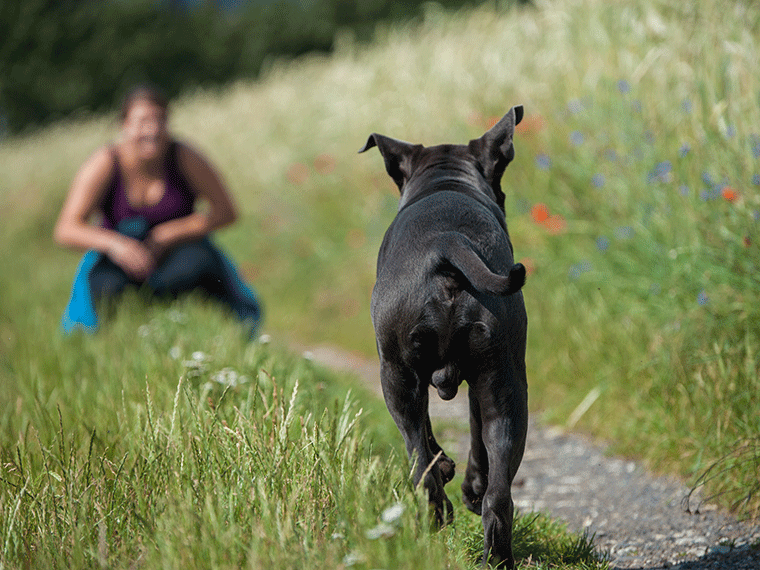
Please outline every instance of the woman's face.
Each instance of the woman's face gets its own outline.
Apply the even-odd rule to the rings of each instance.
[[[132,102],[122,123],[122,129],[125,142],[131,145],[138,158],[145,160],[155,159],[164,155],[168,142],[168,136],[166,110],[147,99],[138,99]]]

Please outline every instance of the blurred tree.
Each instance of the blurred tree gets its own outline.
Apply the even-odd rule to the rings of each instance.
[[[149,81],[160,86],[173,96],[192,84],[226,81],[235,73],[236,63],[231,54],[239,50],[239,35],[222,21],[212,6],[204,4],[194,11],[168,10],[158,2],[142,1],[101,2],[97,0],[4,0],[0,5],[0,113],[10,131],[19,131],[25,127],[42,124],[80,110],[95,111],[111,107],[128,87],[136,82]]]
[[[255,77],[268,56],[294,57],[310,51],[330,51],[337,32],[343,28],[352,28],[359,40],[371,40],[377,21],[415,17],[421,12],[423,0],[10,0],[0,0],[0,135],[42,125],[73,113],[112,109],[125,91],[136,82],[148,81],[161,87],[171,97],[192,86],[221,84],[240,77]],[[439,0],[441,5],[451,8],[465,5],[466,0]]]

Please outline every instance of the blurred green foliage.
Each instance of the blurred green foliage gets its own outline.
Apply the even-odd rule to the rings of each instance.
[[[296,57],[307,52],[331,52],[337,34],[347,31],[360,41],[371,40],[378,22],[410,20],[420,15],[428,2],[421,0],[329,0],[252,2],[233,10],[223,9],[213,0],[205,0],[192,9],[174,7],[177,3],[142,0],[102,2],[98,0],[10,0],[0,3],[0,133],[13,133],[49,123],[68,115],[111,109],[133,84],[146,82],[159,86],[171,97],[191,87],[219,85],[238,78],[256,77],[269,57]],[[471,3],[464,0],[438,0],[441,6],[452,9]]]

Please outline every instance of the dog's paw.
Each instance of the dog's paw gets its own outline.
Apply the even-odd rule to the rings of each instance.
[[[469,496],[465,493],[463,493],[463,502],[467,508],[469,510],[479,516],[482,516],[482,498],[478,496]]]
[[[476,491],[472,482],[466,477],[461,486],[463,502],[468,509],[479,516],[482,516],[482,506],[483,494]]]
[[[438,459],[437,464],[439,468],[441,474],[441,478],[444,485],[449,482],[454,478],[455,474],[455,462],[451,458],[444,454]]]

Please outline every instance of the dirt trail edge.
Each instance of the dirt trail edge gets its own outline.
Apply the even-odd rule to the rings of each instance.
[[[642,568],[646,569],[677,568],[683,570],[723,569],[742,570],[760,570],[760,523],[741,522],[711,505],[691,502],[692,509],[699,507],[697,512],[686,512],[683,502],[689,490],[679,479],[650,475],[639,463],[610,456],[601,448],[582,436],[541,425],[540,420],[532,419],[524,458],[513,487],[514,504],[523,512],[540,511],[566,522],[570,529],[593,535],[596,547],[608,556],[613,569]],[[440,442],[457,464],[459,473],[464,469],[469,449],[467,391],[464,384],[455,399],[444,403],[433,390],[430,395],[430,415]],[[319,346],[309,348],[297,347],[306,358],[329,368],[354,374],[381,398],[378,361],[331,346]],[[454,501],[460,496],[456,489],[449,489],[450,498]]]

